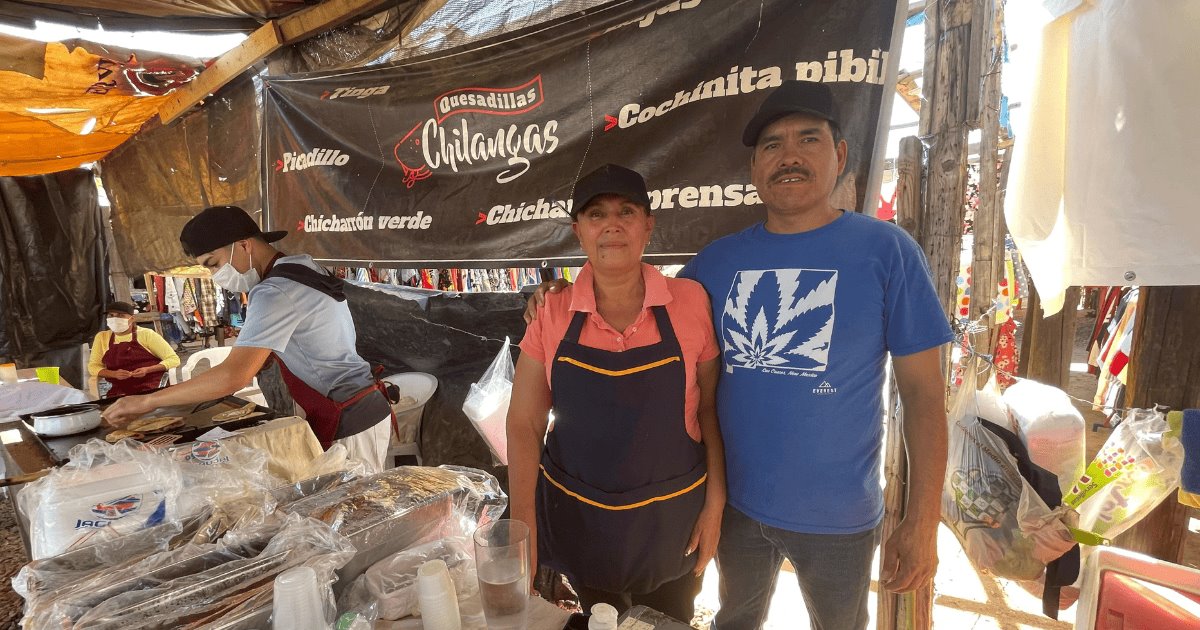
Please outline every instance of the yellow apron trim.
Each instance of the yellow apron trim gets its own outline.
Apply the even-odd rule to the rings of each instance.
[[[581,362],[569,357],[558,357],[559,361],[568,363],[587,370],[607,376],[622,376],[636,373],[652,369],[674,362],[681,361],[681,357],[677,356],[673,356],[662,360],[628,369],[616,371],[604,369]]]
[[[624,505],[608,505],[594,501],[569,490],[551,477],[543,466],[539,466],[544,477],[557,488],[568,495],[586,504],[603,509],[615,511],[620,511],[640,508],[655,502],[668,500],[690,492],[705,482],[707,478],[706,474],[686,488],[670,494],[651,498],[640,502]]]

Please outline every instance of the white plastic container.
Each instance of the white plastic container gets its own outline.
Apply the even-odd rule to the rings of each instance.
[[[1110,618],[1125,619],[1127,628],[1156,628],[1160,630],[1180,630],[1200,627],[1200,571],[1122,549],[1110,547],[1094,548],[1082,566],[1080,582],[1081,588],[1076,615],[1075,630],[1092,630],[1115,627],[1103,623]],[[1132,580],[1134,588],[1122,588]]]
[[[1057,388],[1028,380],[1021,380],[1007,389],[1002,398],[1034,463],[1057,475],[1060,488],[1065,496],[1083,472],[1085,464],[1085,421],[1066,393]]]
[[[392,444],[407,444],[415,441],[424,407],[432,397],[439,385],[436,376],[421,372],[408,372],[385,377],[383,381],[394,384],[398,387],[401,398],[408,397],[414,400],[406,405],[403,400],[398,404],[392,405],[392,410],[396,417],[399,436],[393,435]]]
[[[91,470],[87,482],[64,486],[47,495],[31,518],[31,551],[34,560],[61,554],[68,550],[122,535],[175,518],[168,508],[165,489],[144,474],[141,468],[131,463],[119,463],[95,467]]]

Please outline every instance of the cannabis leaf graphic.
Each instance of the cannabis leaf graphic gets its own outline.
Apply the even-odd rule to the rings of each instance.
[[[747,271],[738,274],[727,298],[721,323],[725,344],[726,365],[748,368],[771,367],[823,371],[827,366],[834,321],[834,300],[837,277],[837,271],[792,269],[788,270]]]

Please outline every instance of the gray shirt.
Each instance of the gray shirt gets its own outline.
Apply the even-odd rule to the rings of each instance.
[[[262,348],[273,350],[293,374],[315,390],[335,400],[343,400],[373,383],[370,366],[357,352],[355,328],[347,302],[339,302],[325,294],[291,280],[276,277],[265,279],[250,290],[247,318],[234,346]],[[323,269],[308,254],[280,257],[275,264],[300,264],[325,273]]]

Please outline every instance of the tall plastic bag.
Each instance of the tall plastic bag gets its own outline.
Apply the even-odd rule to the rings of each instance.
[[[180,518],[178,503],[183,482],[180,466],[167,454],[135,448],[125,443],[109,444],[102,440],[92,439],[71,449],[68,463],[25,487],[18,496],[18,507],[30,522],[31,559],[38,560]]]
[[[968,557],[977,568],[1000,577],[1021,580],[1034,580],[1043,575],[1047,563],[1059,558],[1073,547],[1074,542],[1062,518],[1067,515],[1064,507],[1052,511],[1020,474],[1017,461],[1001,438],[984,427],[977,413],[975,378],[972,369],[968,373],[956,395],[950,419],[948,466],[942,496],[942,519],[958,537]]]
[[[506,421],[510,400],[515,367],[512,358],[508,337],[494,360],[477,383],[472,384],[463,406],[463,411],[483,438],[496,459],[503,465],[508,465],[507,452]]]
[[[1116,537],[1140,520],[1178,487],[1183,459],[1183,448],[1176,435],[1171,434],[1164,414],[1150,409],[1135,409],[1119,424],[1100,451],[1064,498],[1064,502],[1078,511],[1080,516],[1079,527],[1108,538]]]

